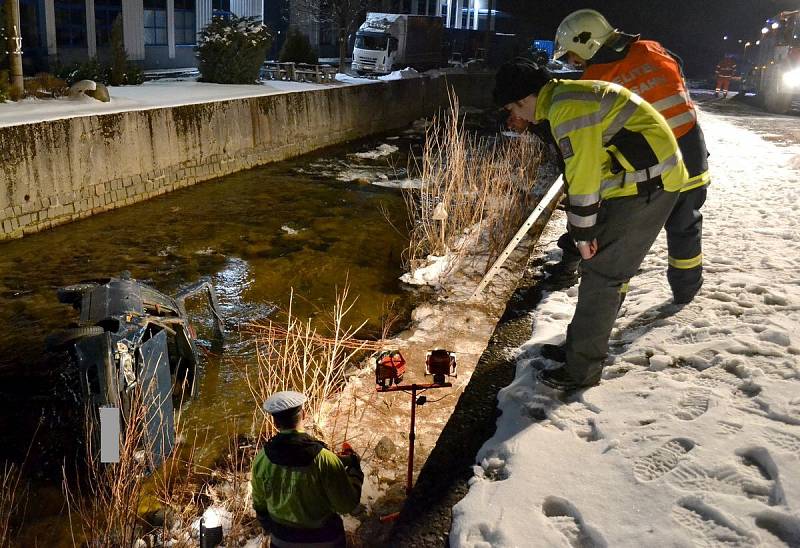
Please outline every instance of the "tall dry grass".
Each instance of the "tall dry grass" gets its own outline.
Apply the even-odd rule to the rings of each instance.
[[[478,254],[488,254],[486,269],[490,266],[538,202],[538,197],[534,192],[538,168],[542,159],[541,146],[533,139],[522,138],[497,140],[477,136],[464,128],[463,117],[459,116],[458,98],[451,95],[449,110],[443,115],[435,117],[427,130],[423,155],[418,168],[423,183],[420,189],[405,192],[411,227],[410,242],[405,257],[407,267],[412,270],[420,266],[428,255],[443,255],[448,253],[457,257]],[[441,203],[447,213],[443,238],[440,222],[433,219],[434,212]]]
[[[20,512],[19,506],[25,504],[26,498],[21,485],[22,476],[21,468],[10,462],[6,462],[0,470],[0,548],[12,547],[15,536],[14,518],[25,512]]]
[[[104,463],[100,461],[98,422],[94,417],[95,410],[87,407],[85,418],[85,463],[76,465],[81,468],[74,479],[63,470],[62,486],[66,501],[73,545],[104,546],[132,546],[140,534],[138,511],[148,467],[147,458],[143,457],[141,449],[145,444],[146,406],[140,391],[136,390],[131,402],[130,414],[126,421],[121,423],[121,434],[119,463]]]
[[[367,322],[354,326],[348,323],[347,316],[355,304],[355,299],[349,298],[349,290],[347,286],[337,294],[325,326],[319,328],[309,319],[302,319],[295,316],[292,310],[294,295],[290,296],[289,307],[279,320],[271,320],[264,324],[247,326],[247,330],[255,338],[257,353],[257,364],[247,372],[249,388],[254,402],[254,437],[258,445],[276,431],[270,415],[263,410],[262,404],[273,393],[284,390],[295,390],[304,393],[308,399],[305,407],[307,422],[318,436],[327,441],[334,439],[334,433],[320,430],[319,425],[333,424],[324,420],[324,404],[344,386],[347,369],[359,362],[369,352],[373,352],[380,349],[382,343],[357,339],[356,334]]]

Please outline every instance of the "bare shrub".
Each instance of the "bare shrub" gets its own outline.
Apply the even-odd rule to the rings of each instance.
[[[347,368],[357,363],[366,351],[380,350],[380,343],[356,339],[355,335],[367,322],[354,327],[344,322],[356,300],[350,300],[347,286],[337,296],[324,332],[319,332],[310,319],[303,320],[296,317],[292,311],[293,293],[290,299],[289,307],[280,321],[270,320],[267,324],[251,325],[246,328],[255,338],[257,353],[257,365],[254,371],[248,371],[248,382],[254,402],[254,437],[259,442],[267,439],[276,431],[271,418],[262,408],[262,403],[273,393],[283,390],[296,390],[305,394],[308,400],[305,406],[308,422],[318,426],[326,423],[323,419],[323,404],[341,389],[345,382]],[[332,440],[333,432],[315,431],[323,440]]]
[[[461,256],[477,253],[488,253],[487,268],[493,262],[540,199],[534,192],[537,172],[543,154],[537,142],[526,138],[500,140],[481,138],[467,131],[459,114],[458,99],[451,94],[449,111],[445,115],[434,118],[426,133],[426,140],[419,169],[422,182],[421,189],[404,192],[411,224],[410,244],[405,255],[406,266],[412,270],[420,266],[428,255],[450,255]],[[433,219],[437,207],[443,207],[447,214],[443,230],[440,222]]]

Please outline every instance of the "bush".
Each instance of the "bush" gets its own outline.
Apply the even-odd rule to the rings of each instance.
[[[25,81],[25,91],[27,96],[31,96],[39,98],[56,98],[64,95],[68,92],[68,87],[65,81],[54,76],[48,73],[38,73],[36,76]]]
[[[312,46],[308,37],[299,31],[296,27],[292,27],[289,31],[279,54],[279,61],[284,62],[288,62],[318,64],[318,53]]]
[[[65,81],[68,87],[81,80],[90,80],[107,85],[137,85],[144,82],[144,74],[138,66],[129,61],[126,56],[124,65],[120,63],[110,66],[102,65],[95,57],[88,61],[57,69],[56,76]]]
[[[270,30],[254,17],[243,17],[231,16],[229,20],[215,16],[209,25],[201,31],[197,51],[202,81],[218,83],[249,84],[256,82],[272,40]]]

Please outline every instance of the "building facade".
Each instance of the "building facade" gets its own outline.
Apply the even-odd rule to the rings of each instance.
[[[109,53],[111,28],[117,16],[122,16],[125,49],[130,59],[140,63],[146,69],[196,67],[195,48],[199,31],[211,21],[212,14],[232,13],[241,16],[253,16],[263,20],[264,0],[19,0],[25,63],[35,70],[57,63],[65,65],[94,58],[104,59]]]

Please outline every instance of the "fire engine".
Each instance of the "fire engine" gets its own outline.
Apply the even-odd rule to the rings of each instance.
[[[745,78],[744,87],[746,91],[754,92],[768,111],[775,113],[784,113],[790,110],[793,99],[800,97],[800,10],[782,12],[767,21],[761,32],[761,37],[757,44],[745,58],[754,66]]]

